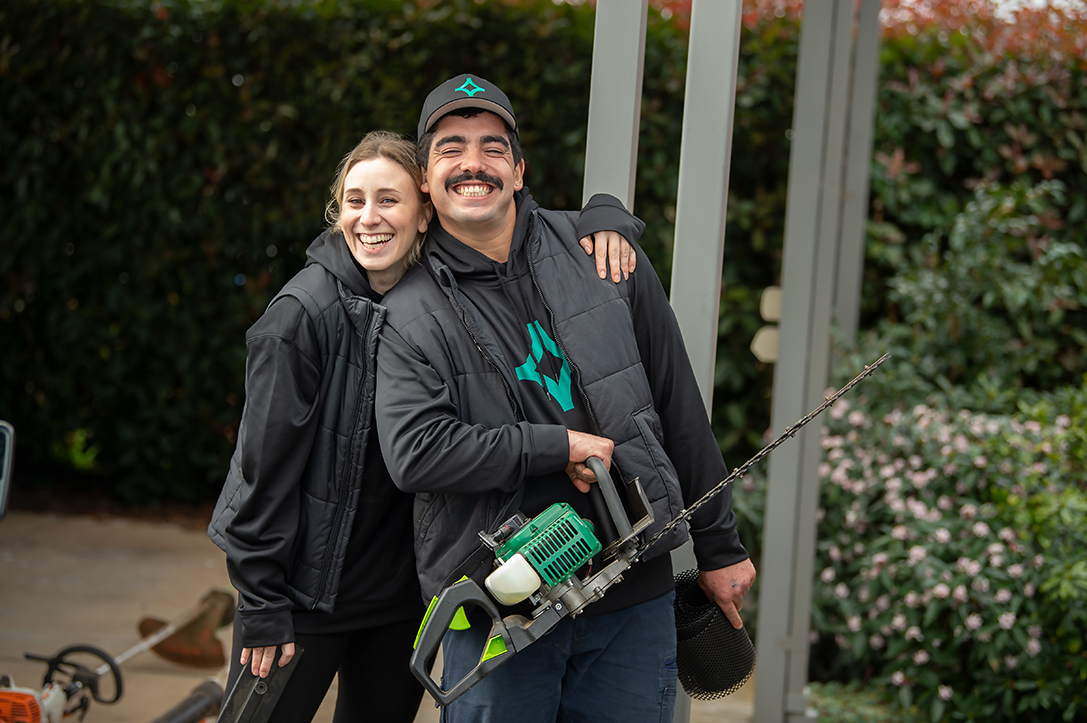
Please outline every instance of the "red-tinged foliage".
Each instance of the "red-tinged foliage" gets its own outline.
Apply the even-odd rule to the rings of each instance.
[[[1051,1],[1043,5],[1009,9],[989,0],[885,0],[882,5],[881,20],[884,39],[934,32],[948,35],[957,32],[974,37],[976,48],[996,58],[1011,56],[1038,58],[1048,56],[1058,62],[1067,58],[1087,63],[1087,7]],[[801,19],[804,5],[803,0],[744,0],[742,21],[749,29],[770,18]],[[651,5],[666,17],[672,17],[679,27],[688,27],[693,0],[652,0]]]

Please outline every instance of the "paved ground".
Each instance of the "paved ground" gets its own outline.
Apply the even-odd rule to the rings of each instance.
[[[24,652],[52,655],[71,644],[90,644],[116,657],[139,643],[138,620],[148,616],[170,621],[190,609],[210,589],[230,590],[223,555],[200,529],[188,529],[175,524],[10,511],[0,523],[0,674],[12,675],[17,686],[39,689],[45,665],[23,659]],[[121,666],[125,692],[115,705],[92,704],[85,723],[150,723],[218,670],[188,668],[162,659],[150,650],[128,658]],[[750,684],[728,699],[692,703],[690,723],[746,723],[750,721],[754,687]],[[427,697],[421,707],[416,723],[437,723],[437,712]],[[314,723],[330,723],[332,715],[330,701],[326,699]],[[230,647],[229,627],[217,634],[228,656]]]

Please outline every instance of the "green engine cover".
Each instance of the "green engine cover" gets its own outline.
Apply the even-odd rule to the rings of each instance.
[[[603,548],[594,533],[591,524],[584,520],[567,503],[555,503],[527,523],[496,549],[496,555],[504,562],[519,551],[550,587],[566,581]]]

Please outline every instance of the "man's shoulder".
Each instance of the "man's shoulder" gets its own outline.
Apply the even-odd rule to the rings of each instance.
[[[382,304],[387,310],[386,323],[398,329],[419,317],[429,315],[435,308],[448,306],[448,299],[431,272],[426,268],[424,259],[410,268],[397,284],[384,295]]]

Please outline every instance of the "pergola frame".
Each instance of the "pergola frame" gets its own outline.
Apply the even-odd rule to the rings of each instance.
[[[858,317],[879,49],[879,0],[823,0],[806,1],[798,62],[783,253],[779,359],[774,373],[771,433],[775,436],[820,403],[829,381],[831,324],[835,320],[848,340],[855,337]],[[707,410],[711,409],[725,236],[725,224],[741,24],[741,0],[693,0],[680,159],[671,297]],[[771,456],[759,586],[755,723],[814,721],[806,696],[811,600],[819,484],[819,431],[808,426]],[[586,151],[585,198],[596,192],[611,192],[633,210],[648,0],[598,0]],[[689,544],[672,553],[676,570],[690,569],[695,559]],[[680,694],[674,721],[688,722],[690,699]]]

